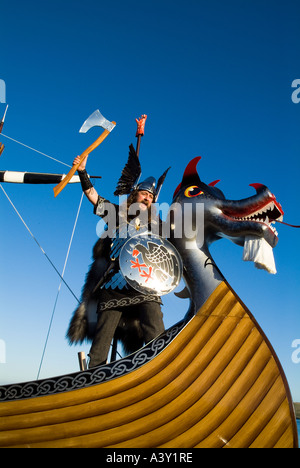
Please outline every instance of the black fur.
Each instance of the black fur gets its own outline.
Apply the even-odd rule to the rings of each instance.
[[[96,243],[93,249],[93,262],[86,276],[85,283],[82,290],[81,302],[74,312],[69,325],[66,335],[70,345],[75,344],[81,344],[85,341],[92,341],[94,337],[95,329],[97,321],[97,293],[92,293],[105,272],[109,263],[109,258],[107,254],[109,251],[111,240],[107,237],[103,239],[101,237]],[[132,353],[142,347],[144,342],[143,333],[141,328],[139,319],[128,312],[123,315],[116,331],[115,338],[120,341],[126,354]]]

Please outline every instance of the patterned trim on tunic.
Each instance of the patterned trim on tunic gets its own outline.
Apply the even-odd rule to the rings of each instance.
[[[94,208],[94,214],[95,214],[100,217],[104,217],[105,213],[107,208],[105,207],[109,204],[110,205],[112,204],[106,199],[98,195],[98,199],[97,203]]]
[[[147,302],[157,302],[161,304],[162,304],[160,297],[152,295],[144,295],[140,294],[142,295],[137,295],[132,297],[128,296],[121,299],[112,299],[106,302],[103,302],[98,305],[98,312],[110,309],[112,310],[121,307],[125,307],[139,304]]]

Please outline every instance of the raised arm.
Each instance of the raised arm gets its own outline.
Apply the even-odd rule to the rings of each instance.
[[[80,165],[78,168],[78,174],[81,182],[82,188],[85,194],[88,199],[94,206],[97,204],[98,200],[98,194],[96,190],[93,186],[90,180],[86,171],[86,165],[87,161],[87,157]],[[80,160],[80,159],[78,155],[73,161],[73,165],[79,164]]]

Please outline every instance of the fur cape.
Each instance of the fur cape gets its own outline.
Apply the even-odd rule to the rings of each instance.
[[[75,310],[71,319],[66,335],[70,345],[75,344],[81,344],[85,341],[92,341],[95,335],[97,320],[97,303],[98,305],[97,293],[93,292],[95,288],[106,271],[109,264],[109,258],[108,253],[110,249],[110,240],[107,236],[106,238],[100,238],[96,243],[93,249],[93,262],[86,276],[85,283],[82,290],[81,301]],[[131,354],[143,346],[144,341],[142,329],[138,318],[128,313],[121,319],[115,334],[115,338],[120,341],[126,354]]]

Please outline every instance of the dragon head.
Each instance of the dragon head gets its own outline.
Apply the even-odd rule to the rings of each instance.
[[[179,203],[183,205],[192,203],[194,206],[198,203],[202,203],[204,208],[204,238],[207,245],[220,238],[224,237],[228,238],[239,245],[244,245],[246,236],[256,236],[264,239],[274,248],[278,241],[278,233],[273,225],[276,220],[281,221],[284,213],[281,206],[276,199],[275,195],[264,185],[260,184],[250,184],[256,189],[256,194],[248,198],[237,200],[227,200],[222,191],[215,186],[219,181],[219,179],[207,185],[200,178],[196,169],[198,163],[201,157],[196,157],[187,165],[181,182],[174,192],[173,203]]]

